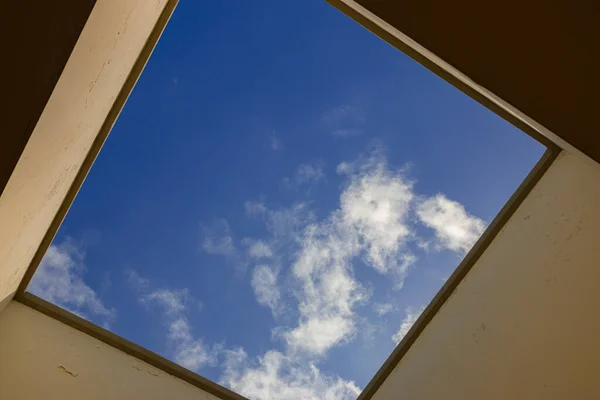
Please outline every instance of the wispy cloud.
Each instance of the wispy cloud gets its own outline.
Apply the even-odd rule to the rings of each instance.
[[[316,164],[301,164],[297,169],[296,173],[295,178],[296,183],[300,185],[305,183],[316,182],[325,179],[325,175],[320,165]]]
[[[336,123],[352,121],[353,122],[363,122],[365,118],[361,109],[356,106],[348,104],[343,104],[323,112],[322,116],[322,120],[327,123]]]
[[[250,398],[259,400],[314,399],[324,400],[354,399],[361,392],[355,383],[320,371],[318,364],[330,349],[353,340],[359,333],[361,326],[371,326],[367,318],[359,313],[359,305],[368,303],[371,292],[355,277],[355,269],[365,267],[389,277],[400,287],[416,257],[409,245],[415,243],[415,231],[418,221],[433,229],[437,245],[456,251],[463,251],[484,226],[482,221],[466,213],[463,206],[440,195],[425,200],[414,193],[412,181],[406,176],[406,169],[394,169],[389,166],[380,148],[353,162],[340,163],[337,170],[344,180],[339,198],[339,206],[320,219],[311,210],[308,203],[298,203],[287,208],[271,209],[262,201],[249,201],[244,204],[246,215],[264,222],[268,235],[260,239],[245,238],[237,249],[227,221],[220,220],[206,232],[202,247],[206,253],[240,257],[252,265],[250,282],[257,302],[271,309],[278,325],[273,330],[273,337],[284,341],[283,351],[272,349],[257,357],[251,357],[241,348],[210,347],[194,335],[187,313],[190,296],[187,290],[152,289],[147,281],[138,276],[131,279],[143,288],[140,302],[161,308],[168,331],[167,339],[173,347],[173,358],[182,365],[195,370],[215,361],[217,353],[225,358],[221,383]],[[408,307],[393,340],[398,343],[418,318],[423,309]],[[396,311],[392,303],[376,303],[371,305],[376,315],[383,316]],[[319,172],[305,170],[306,179],[318,178]]]
[[[394,311],[394,307],[393,304],[389,303],[376,303],[374,304],[373,305],[373,309],[375,313],[379,316],[383,316],[390,313]]]
[[[332,136],[339,138],[347,138],[361,135],[365,132],[360,127],[365,121],[365,117],[361,109],[353,105],[345,104],[333,108],[324,112],[321,119],[325,127],[331,131]]]
[[[273,252],[269,244],[263,240],[258,240],[246,238],[241,242],[246,245],[249,258],[252,259],[268,259],[273,256]]]
[[[259,201],[246,201],[244,204],[244,208],[246,213],[248,216],[257,217],[263,216],[267,211],[267,209],[263,202]]]
[[[271,149],[275,151],[278,151],[283,149],[283,144],[281,140],[277,137],[274,135],[272,136],[271,136],[269,144]]]
[[[267,352],[255,362],[251,362],[243,349],[235,349],[227,352],[225,368],[221,383],[253,400],[354,400],[360,393],[359,387],[353,382],[336,377],[328,376],[320,371],[313,363],[299,362],[280,352],[273,350]]]
[[[116,311],[105,306],[96,292],[84,282],[85,266],[85,253],[73,240],[67,239],[58,245],[53,244],[49,247],[28,288],[30,292],[85,318],[98,318],[106,325],[116,317]]]
[[[299,165],[295,172],[294,176],[291,178],[287,177],[283,179],[284,187],[296,189],[304,185],[311,185],[325,180],[326,176],[323,170],[321,165],[317,163],[305,163]]]
[[[420,202],[417,207],[416,212],[419,219],[425,226],[432,228],[435,232],[435,239],[434,244],[437,249],[446,249],[457,252],[462,254],[467,252],[479,238],[486,228],[486,223],[482,220],[468,213],[465,209],[463,205],[455,201],[450,200],[442,194],[437,195],[426,199]]]
[[[405,309],[405,314],[403,319],[397,332],[392,336],[392,340],[397,344],[401,341],[411,328],[414,324],[425,308],[423,307],[417,309],[413,307],[409,307]]]
[[[436,245],[455,251],[466,251],[479,236],[485,227],[483,221],[467,213],[462,205],[441,195],[426,200],[414,193],[413,183],[407,176],[407,168],[394,169],[389,166],[381,148],[376,148],[371,154],[351,162],[340,163],[336,171],[344,176],[345,182],[339,200],[339,207],[318,221],[305,204],[296,205],[290,209],[271,210],[263,203],[246,203],[247,213],[264,219],[272,236],[267,241],[274,258],[284,262],[275,270],[288,272],[294,297],[288,298],[280,286],[280,278],[269,274],[264,266],[257,270],[261,279],[254,282],[257,301],[270,307],[284,303],[286,309],[293,309],[292,303],[297,303],[298,320],[296,324],[275,328],[275,336],[285,341],[288,356],[304,354],[313,357],[322,357],[331,348],[350,341],[356,336],[358,316],[355,309],[369,300],[369,292],[355,277],[355,267],[364,265],[392,278],[396,289],[401,288],[409,269],[417,260],[415,250],[409,245],[426,239],[416,237],[417,221],[434,229]],[[381,316],[394,311],[392,304],[375,304],[373,310]],[[286,238],[291,246],[283,247],[279,238]],[[285,248],[285,258],[275,253]],[[402,327],[410,326],[408,317]],[[256,290],[260,281],[262,290]]]
[[[252,361],[242,348],[224,349],[222,345],[209,346],[200,338],[194,337],[192,326],[186,314],[195,302],[187,289],[174,290],[153,288],[149,281],[133,271],[128,271],[128,278],[138,293],[138,301],[148,308],[157,307],[160,311],[167,330],[167,342],[173,348],[172,357],[175,362],[189,369],[196,371],[206,365],[212,365],[223,355],[223,372],[219,382],[235,391],[255,400],[349,400],[354,399],[361,391],[354,382],[324,374],[311,361],[296,359],[276,350],[270,350]],[[266,280],[269,287],[271,279],[269,276]]]
[[[281,309],[280,301],[281,297],[280,291],[277,282],[279,272],[269,265],[259,265],[254,268],[251,281],[251,284],[255,293],[256,298],[259,304],[269,307],[272,311],[274,315],[278,315]]]
[[[283,243],[291,241],[298,241],[301,232],[307,224],[314,220],[314,215],[306,203],[301,202],[288,207],[277,209],[269,209],[263,202],[253,201],[245,201],[244,206],[246,213],[249,217],[258,218],[264,221],[271,237],[268,242],[271,249],[275,249]]]
[[[224,219],[218,219],[210,226],[203,226],[203,239],[201,245],[202,250],[208,254],[215,255],[232,256],[236,254],[237,250],[235,247],[234,242],[228,222]]]
[[[368,292],[354,277],[354,261],[359,258],[380,273],[392,275],[397,283],[401,284],[414,257],[405,245],[411,231],[406,218],[413,198],[412,185],[401,172],[389,168],[381,152],[375,152],[369,157],[354,163],[346,178],[346,185],[340,196],[340,207],[318,222],[303,203],[286,210],[271,211],[263,204],[246,203],[246,208],[254,215],[260,214],[264,218],[271,233],[271,248],[280,249],[281,238],[289,239],[296,249],[287,253],[293,255],[289,262],[292,280],[295,284],[293,289],[298,305],[299,318],[296,326],[276,328],[277,336],[284,339],[290,354],[305,353],[318,356],[322,355],[332,347],[352,339],[356,332],[355,306],[368,300]],[[266,303],[263,297],[258,302]]]
[[[202,338],[194,337],[191,324],[186,314],[189,309],[190,304],[199,305],[191,296],[188,289],[172,290],[162,288],[158,289],[151,288],[149,281],[141,277],[134,271],[128,271],[128,278],[139,294],[138,301],[149,308],[156,307],[160,310],[167,330],[167,338],[171,349],[173,360],[184,367],[196,371],[206,364],[210,365],[216,363],[216,355],[220,348],[219,346],[206,346]]]

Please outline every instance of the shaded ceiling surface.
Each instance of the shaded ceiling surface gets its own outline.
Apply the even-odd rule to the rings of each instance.
[[[355,0],[361,5],[453,66],[480,85],[486,88],[600,163],[600,135],[597,131],[596,120],[600,107],[600,1],[594,0],[543,0],[509,0],[488,2],[471,0],[429,0],[409,1],[387,0]],[[339,1],[329,0],[338,6]]]
[[[2,91],[2,107],[0,107],[0,117],[3,122],[2,132],[0,136],[0,195],[4,188],[48,100],[95,3],[95,0],[54,0],[33,2],[23,1],[0,1],[0,47],[2,51],[2,62],[0,66]]]
[[[598,73],[600,62],[600,3],[594,0],[554,1],[529,0],[525,2],[514,0],[498,2],[426,0],[409,2],[393,0],[356,0],[362,5],[458,69],[479,84],[488,89],[596,160],[600,162],[600,135],[596,134],[595,117],[600,107],[600,79]],[[0,194],[3,189],[60,75],[95,2],[91,0],[38,1],[33,7],[30,2],[0,1],[0,32],[3,61],[0,65],[4,100],[0,115],[4,123],[0,141]]]

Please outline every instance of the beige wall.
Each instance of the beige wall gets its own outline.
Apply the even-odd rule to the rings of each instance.
[[[11,299],[64,200],[91,147],[106,119],[156,23],[169,0],[97,0],[90,16],[54,90],[0,198],[0,312]]]
[[[408,399],[442,399],[453,400],[476,399],[496,400],[515,399],[600,399],[600,386],[596,380],[600,357],[600,165],[593,166],[572,155],[563,152],[542,178],[446,303],[428,325],[372,399],[377,400]]]
[[[138,399],[217,400],[214,396],[204,392],[193,386],[49,317],[17,302],[11,302],[0,316],[0,399],[24,399],[72,400],[87,399],[91,400],[124,399]]]

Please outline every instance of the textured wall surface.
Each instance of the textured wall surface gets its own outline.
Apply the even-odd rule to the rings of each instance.
[[[171,399],[184,400],[216,400],[217,398],[193,386],[47,316],[19,303],[11,302],[0,317],[0,399],[11,399],[36,400],[43,399],[80,400],[132,399],[157,400]]]
[[[600,167],[563,152],[524,201],[445,304],[425,329],[375,395],[373,400],[412,399],[444,399],[453,400],[476,399],[496,400],[515,399],[600,399],[600,388],[596,379],[600,354],[600,321],[597,316],[600,305]]]
[[[98,0],[78,40],[59,80],[0,198],[0,311],[10,301],[41,242],[64,200],[66,195],[116,99],[168,0],[149,1],[145,0]]]

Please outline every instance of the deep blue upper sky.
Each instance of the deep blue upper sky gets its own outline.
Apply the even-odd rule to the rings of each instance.
[[[349,399],[364,387],[410,325],[543,153],[544,147],[320,0],[284,1],[262,0],[199,1],[182,0],[74,203],[34,281],[33,291],[135,342],[255,399]]]

